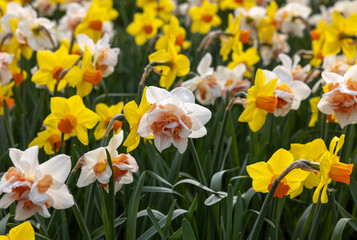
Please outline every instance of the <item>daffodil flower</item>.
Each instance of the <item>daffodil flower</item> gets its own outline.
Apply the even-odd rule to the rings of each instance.
[[[313,202],[316,203],[321,199],[321,203],[328,203],[327,189],[328,185],[332,180],[344,183],[348,185],[350,184],[350,175],[353,169],[354,164],[346,164],[339,161],[340,158],[336,155],[342,147],[344,143],[345,134],[340,137],[341,138],[335,137],[333,138],[330,144],[329,151],[326,151],[321,158],[320,162],[320,166],[321,180],[316,189],[313,196]]]
[[[123,184],[130,184],[133,180],[132,173],[138,171],[138,166],[134,158],[129,154],[118,154],[117,149],[121,144],[123,140],[123,131],[120,131],[119,134],[114,134],[106,148],[102,147],[91,151],[84,154],[84,158],[85,164],[82,168],[80,176],[77,183],[77,187],[83,187],[88,185],[92,183],[97,180],[106,188],[112,174],[114,174],[115,192],[119,191]],[[113,169],[113,173],[108,163],[106,149],[107,149],[110,155],[112,163]]]
[[[27,221],[23,223],[18,225],[18,226],[12,228],[6,236],[1,235],[0,238],[0,240],[35,240],[35,233],[33,228],[30,222],[28,221]]]
[[[60,97],[53,97],[50,102],[51,108],[51,114],[44,119],[44,124],[51,128],[58,128],[60,132],[65,134],[65,137],[69,136],[71,137],[76,136],[83,145],[88,145],[88,136],[87,129],[91,129],[96,125],[100,118],[97,114],[85,107],[82,100],[77,94],[67,99]]]
[[[278,79],[276,78],[271,80],[265,84],[266,81],[264,71],[258,68],[255,79],[255,85],[251,87],[248,91],[247,100],[247,105],[245,109],[237,121],[244,122],[248,122],[250,128],[253,132],[257,132],[261,128],[265,122],[266,117],[267,113],[273,113],[277,106],[278,101],[274,94]]]
[[[104,135],[108,125],[111,119],[117,114],[121,113],[123,108],[124,102],[120,102],[116,104],[108,107],[106,104],[102,103],[97,104],[96,107],[96,112],[99,116],[101,118],[95,130],[94,135],[95,139],[97,140],[102,139]],[[117,133],[121,130],[122,124],[122,122],[118,121],[117,120],[114,124],[113,129],[113,133]]]
[[[189,11],[189,13],[193,21],[191,25],[191,32],[194,33],[198,32],[202,34],[206,34],[211,28],[213,25],[213,27],[218,26],[221,24],[221,20],[219,16],[217,15],[218,9],[218,5],[214,3],[210,3],[209,1],[205,0],[204,0],[201,6],[199,7],[192,7]]]
[[[47,129],[43,131],[38,133],[37,137],[30,143],[28,147],[36,146],[37,145],[41,148],[43,147],[46,154],[50,155],[54,154],[54,151],[59,152],[61,145],[61,131],[57,128],[47,128]],[[67,140],[69,137],[67,134],[63,140]],[[64,141],[63,146],[66,145]]]
[[[284,149],[278,149],[267,162],[258,162],[250,165],[246,168],[249,175],[253,180],[252,185],[254,190],[257,192],[267,193],[271,188],[275,180],[294,160],[293,155]],[[279,183],[273,196],[276,197],[281,198],[299,189],[303,182],[309,174],[309,172],[299,169],[295,169],[287,174]]]
[[[51,207],[58,209],[65,209],[71,207],[74,203],[73,198],[64,182],[70,172],[71,166],[70,156],[62,154],[58,155],[39,165],[38,158],[38,146],[33,146],[24,151],[19,150],[14,148],[10,148],[9,153],[11,159],[15,167],[11,167],[2,177],[0,183],[0,193],[5,193],[0,202],[0,208],[7,208],[15,201],[19,201],[16,207],[15,216],[15,220],[25,220],[37,213],[44,217],[51,217],[48,208]]]

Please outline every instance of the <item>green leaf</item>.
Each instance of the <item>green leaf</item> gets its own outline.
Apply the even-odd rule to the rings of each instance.
[[[196,239],[194,233],[190,224],[188,220],[184,218],[182,222],[182,228],[183,236],[183,240],[194,240]]]
[[[342,217],[347,218],[351,218],[351,219],[355,217],[353,216],[346,211],[338,202],[334,203],[336,204],[337,208],[342,216]],[[357,230],[357,223],[354,221],[350,221],[349,224],[356,232]]]
[[[333,239],[336,240],[342,240],[343,232],[346,225],[348,223],[351,221],[356,221],[357,219],[347,218],[341,218],[337,223],[333,233]]]
[[[137,239],[139,240],[145,240],[151,238],[157,231],[155,227],[154,226],[150,228]],[[172,216],[172,220],[176,219],[179,216],[185,213],[187,213],[187,210],[181,209],[175,209]],[[164,226],[167,218],[167,216],[163,217],[158,223],[161,228]]]
[[[163,218],[164,216],[165,218],[165,215],[159,211],[157,210],[152,210],[151,208],[151,211],[155,217],[155,218],[159,220]],[[148,213],[147,209],[143,210],[141,210],[141,211],[137,213],[137,218],[143,217],[145,216],[149,216]]]
[[[0,235],[5,235],[6,233],[6,229],[7,223],[10,217],[10,213],[9,212],[6,216],[1,219],[0,224]]]
[[[351,194],[354,201],[355,205],[357,205],[357,182],[354,176],[352,175],[350,178],[350,182],[349,187],[348,185]]]
[[[127,217],[126,234],[126,238],[129,240],[135,240],[136,238],[136,218],[137,214],[142,190],[146,174],[145,170],[140,176],[136,184],[131,196],[128,209],[127,212]]]
[[[147,208],[147,212],[150,219],[160,236],[162,238],[160,239],[165,239],[165,235],[163,231],[159,225],[158,222],[150,208]]]
[[[219,202],[223,199],[227,197],[227,195],[223,195],[214,194],[210,195],[205,201],[204,204],[208,206],[210,206]],[[219,193],[223,193],[227,194],[225,192],[221,192]]]
[[[168,193],[175,194],[181,197],[184,197],[181,194],[169,188],[162,187],[150,186],[145,186],[142,188],[142,192],[147,192],[164,193]]]
[[[309,217],[313,204],[311,203],[305,210],[299,219],[294,231],[294,232],[291,239],[297,239],[302,237],[305,225]]]
[[[242,239],[243,235],[243,224],[244,220],[243,218],[243,214],[245,211],[245,209],[243,205],[243,201],[242,196],[240,192],[238,192],[236,200],[234,213],[233,232],[233,239]]]
[[[154,172],[152,171],[147,170],[146,172],[148,172],[146,173],[160,182],[165,184],[169,186],[170,187],[172,187],[172,184],[167,181],[163,178]]]
[[[274,223],[270,220],[264,217],[264,221],[270,225],[274,228],[275,228],[275,227]],[[258,216],[260,213],[261,212],[252,209],[247,209],[250,211],[257,214]]]
[[[94,240],[103,239],[101,238],[105,235],[104,228],[105,227],[101,226],[100,227],[94,230],[91,234],[91,239]],[[114,226],[115,228],[126,222],[127,218],[122,218],[121,216],[117,218],[114,221]]]
[[[179,185],[185,183],[186,183],[197,186],[198,187],[199,187],[204,190],[212,193],[216,193],[215,191],[211,189],[197,181],[192,179],[186,179],[182,180],[176,183],[173,187],[174,188]]]

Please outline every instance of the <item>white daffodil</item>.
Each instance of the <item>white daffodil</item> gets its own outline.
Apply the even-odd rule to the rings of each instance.
[[[278,56],[282,64],[274,68],[273,71],[274,72],[279,76],[286,78],[293,78],[290,80],[296,80],[305,81],[311,68],[312,67],[308,64],[303,67],[302,68],[300,64],[299,66],[300,59],[301,60],[300,56],[296,55],[295,54],[292,60],[288,55],[282,53],[278,55]]]
[[[287,36],[284,34],[280,34],[276,32],[275,32],[272,39],[272,42],[268,44],[263,44],[261,45],[260,54],[262,58],[264,66],[269,65],[272,59],[275,59],[279,54],[283,53],[287,53],[290,51],[290,47],[287,41]]]
[[[324,88],[326,93],[322,95],[322,97],[318,104],[318,109],[323,113],[329,115],[335,114],[337,120],[342,129],[347,125],[357,121],[357,65],[354,65],[345,73],[343,77],[335,73],[327,72],[322,72],[322,77],[327,84]]]
[[[250,32],[250,38],[252,39],[256,39],[257,37],[257,33],[256,28],[263,19],[267,14],[266,8],[259,6],[253,6],[255,7],[247,8],[239,8],[235,10],[235,16],[240,16],[242,13],[242,16],[240,28],[242,30],[249,30]]]
[[[38,12],[40,16],[53,16],[55,10],[57,5],[50,0],[35,0],[32,4],[33,7],[38,10]]]
[[[15,167],[11,167],[3,176],[0,182],[0,194],[5,193],[0,202],[0,208],[8,208],[15,200],[19,201],[16,207],[15,220],[24,220],[37,213],[44,217],[51,217],[48,208],[51,207],[58,209],[65,209],[71,207],[74,203],[73,197],[64,183],[70,172],[71,166],[70,156],[62,154],[58,155],[39,165],[38,158],[38,146],[34,146],[22,151],[14,148],[10,148],[9,153],[11,159]]]
[[[212,62],[212,58],[211,54],[207,53],[202,59],[199,64],[196,71],[200,74],[192,79],[185,81],[182,85],[182,87],[186,88],[195,93],[196,99],[202,104],[206,105],[210,104],[214,104],[216,98],[220,97],[222,89],[216,78],[216,75],[214,71],[210,66]]]
[[[102,70],[102,76],[105,77],[109,76],[113,72],[115,67],[117,63],[118,54],[120,53],[120,48],[110,48],[109,41],[109,36],[106,34],[95,44],[91,38],[84,34],[77,34],[77,40],[78,44],[83,53],[86,45],[90,51],[93,58],[93,66],[98,70]]]
[[[309,87],[304,83],[302,81],[294,80],[291,75],[285,75],[278,71],[273,71],[273,72],[264,69],[264,73],[266,77],[267,82],[273,79],[278,78],[278,82],[275,89],[274,94],[278,101],[276,108],[273,113],[275,117],[287,115],[290,110],[296,110],[299,108],[301,101],[305,99],[310,95],[311,91]]]
[[[221,86],[222,90],[222,96],[225,97],[228,93],[228,95],[231,99],[236,93],[241,92],[247,92],[247,91],[250,86],[250,81],[246,80],[243,80],[244,74],[246,72],[246,68],[244,64],[238,64],[234,69],[230,69],[224,66],[218,66],[217,69],[217,79]]]
[[[84,187],[92,183],[97,180],[108,190],[108,185],[112,172],[109,165],[107,161],[107,157],[106,150],[107,149],[110,155],[112,163],[114,173],[115,191],[119,191],[123,184],[130,184],[133,180],[132,173],[138,171],[138,166],[134,158],[129,154],[118,154],[117,149],[121,144],[123,140],[123,131],[121,131],[117,134],[114,134],[110,141],[107,147],[101,147],[92,151],[88,152],[84,154],[85,165],[82,167],[80,176],[77,183],[77,187]]]
[[[294,2],[286,5],[278,9],[275,15],[275,20],[276,20],[278,24],[278,28],[284,33],[289,34],[287,33],[292,33],[297,36],[299,37],[303,37],[303,32],[306,27],[303,21],[307,21],[308,17],[312,11],[310,7],[304,5],[296,2]]]
[[[14,54],[9,54],[5,52],[0,52],[0,82],[3,86],[7,84],[11,81],[12,77],[12,74],[8,68],[11,63],[13,59]]]
[[[187,147],[188,138],[198,138],[204,136],[207,132],[204,126],[211,118],[211,112],[206,108],[199,105],[195,104],[195,99],[192,92],[182,87],[176,88],[169,92],[164,89],[150,86],[146,91],[146,97],[148,102],[152,104],[151,110],[144,114],[139,123],[138,131],[137,131],[140,136],[145,138],[154,135],[154,142],[156,147],[160,152],[166,148],[170,147],[171,143],[177,148],[180,153],[184,153]]]

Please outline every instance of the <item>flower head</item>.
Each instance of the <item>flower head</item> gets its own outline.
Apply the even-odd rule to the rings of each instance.
[[[102,139],[104,135],[108,125],[111,119],[117,114],[121,113],[123,108],[123,102],[119,102],[116,104],[108,107],[106,104],[102,103],[97,104],[96,107],[96,112],[99,116],[101,118],[95,130],[94,135],[95,139],[97,140]],[[118,121],[117,120],[114,124],[113,129],[113,133],[117,133],[121,130],[122,124],[122,122]]]
[[[248,91],[247,100],[247,104],[248,104],[243,112],[239,117],[238,121],[243,122],[248,122],[249,126],[252,131],[257,132],[263,125],[265,121],[267,113],[273,113],[277,106],[278,101],[274,94],[278,79],[276,78],[271,80],[265,84],[266,81],[264,71],[258,68],[255,79],[255,85],[251,87]]]
[[[66,137],[69,136],[71,137],[76,136],[83,145],[88,145],[88,138],[87,129],[90,129],[94,127],[100,119],[100,118],[97,114],[85,107],[81,98],[77,94],[67,99],[60,97],[55,97],[51,98],[51,114],[44,119],[44,124],[51,128],[57,128],[60,132],[65,134]]]
[[[55,154],[53,153],[56,152],[54,151],[59,152],[61,145],[61,131],[57,128],[47,128],[47,129],[43,131],[38,133],[37,137],[29,144],[29,148],[30,147],[38,145],[40,149],[41,148],[43,147],[46,154],[49,155]],[[64,140],[67,140],[70,136],[66,135]],[[62,144],[65,145],[65,143]]]
[[[73,198],[64,182],[69,174],[71,167],[70,157],[63,154],[58,155],[39,165],[38,158],[38,146],[33,146],[24,151],[13,148],[9,150],[10,157],[14,165],[2,176],[0,183],[0,193],[5,193],[0,202],[0,208],[7,208],[15,201],[19,201],[16,207],[15,220],[25,220],[37,213],[44,217],[51,217],[48,208],[51,207],[58,209],[65,209],[71,207],[74,203]]]
[[[211,28],[213,26],[218,26],[221,24],[221,20],[219,16],[217,15],[218,9],[218,5],[214,3],[210,3],[209,1],[205,0],[200,7],[192,7],[189,11],[189,13],[192,19],[191,32],[194,33],[198,32],[202,34],[206,34]]]
[[[211,113],[208,109],[194,103],[195,99],[191,91],[181,87],[175,89],[170,92],[160,88],[154,87],[148,87],[146,94],[147,99],[152,105],[149,111],[141,118],[138,129],[138,134],[142,137],[148,137],[154,134],[154,142],[156,147],[160,152],[166,148],[170,147],[171,143],[182,153],[186,150],[188,138],[198,138],[204,136],[207,132],[204,126],[209,120],[211,117]]]
[[[269,192],[275,180],[294,160],[293,155],[284,149],[278,149],[267,162],[258,162],[247,166],[247,171],[249,175],[253,180],[253,188],[256,192],[260,192],[265,193]],[[275,197],[282,198],[282,197],[290,194],[300,188],[300,187],[308,175],[310,173],[299,169],[295,169],[289,173],[280,181],[276,190],[273,196]]]

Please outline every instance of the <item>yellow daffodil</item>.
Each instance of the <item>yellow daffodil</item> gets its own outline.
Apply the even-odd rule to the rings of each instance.
[[[265,193],[269,192],[275,180],[294,160],[293,155],[284,149],[278,149],[267,162],[258,162],[248,166],[246,168],[249,175],[253,180],[252,184],[255,191]],[[310,173],[299,169],[295,169],[287,174],[279,183],[273,196],[276,197],[281,198],[300,188],[300,187],[308,175]]]
[[[187,49],[191,44],[191,42],[185,40],[186,34],[186,30],[182,27],[180,26],[179,21],[175,16],[172,16],[170,20],[169,24],[163,26],[163,35],[160,36],[156,42],[155,47],[156,50],[163,49],[167,49],[168,41],[170,41],[173,37],[174,44],[177,52],[181,52],[181,48],[183,49]]]
[[[141,118],[145,113],[149,111],[151,104],[147,101],[146,96],[146,91],[147,87],[146,87],[143,92],[142,98],[139,107],[137,105],[135,101],[134,100],[127,103],[124,107],[124,115],[130,126],[130,132],[128,136],[124,142],[123,145],[127,147],[127,152],[129,152],[133,150],[139,145],[140,141],[140,135],[137,133],[139,124]]]
[[[12,228],[6,236],[0,236],[0,240],[35,240],[35,233],[33,228],[30,222],[28,221],[25,222],[17,226]]]
[[[62,135],[59,129],[57,128],[47,128],[47,129],[43,131],[38,133],[37,137],[27,146],[30,147],[38,145],[40,149],[41,148],[43,147],[46,154],[50,155],[54,154],[54,151],[58,152],[60,150],[61,142],[61,135]],[[69,137],[69,135],[65,135],[65,139],[63,140],[67,140]],[[65,143],[63,143],[64,147]]]
[[[259,23],[257,27],[259,39],[268,44],[272,44],[273,37],[275,32],[277,23],[275,19],[275,14],[278,8],[278,6],[276,2],[275,1],[271,1],[267,7],[267,14]]]
[[[7,105],[7,108],[10,109],[12,108],[15,102],[10,96],[12,95],[12,90],[11,90],[15,83],[16,82],[12,82],[4,86],[0,83],[0,115],[3,115],[4,113],[4,105],[3,107],[4,101],[5,101]]]
[[[46,50],[37,52],[37,61],[40,69],[32,77],[32,82],[42,85],[46,85],[50,91],[54,91],[55,85],[57,81],[61,81],[58,84],[57,90],[61,90],[66,86],[67,82],[65,79],[59,79],[63,70],[71,68],[78,59],[79,57],[78,55],[68,54],[68,49],[64,45],[60,45],[62,46],[54,53]]]
[[[191,31],[192,33],[196,33],[198,32],[202,34],[205,34],[213,27],[219,26],[221,24],[221,20],[219,16],[217,15],[218,9],[218,5],[214,3],[209,3],[209,1],[205,0],[200,7],[192,7],[189,11],[189,13],[192,19]]]
[[[240,17],[233,18],[233,14],[228,15],[228,25],[225,31],[226,38],[222,39],[222,45],[220,50],[220,54],[222,57],[223,61],[227,61],[229,53],[234,49],[235,52],[240,52],[242,48],[243,47],[238,45],[242,45],[242,41],[243,42],[247,43],[249,40],[249,30],[245,31],[242,31],[238,28],[240,28],[241,15]]]
[[[156,14],[155,11],[150,8],[146,8],[144,12],[142,13],[135,13],[134,16],[134,22],[130,23],[127,29],[127,32],[131,35],[135,37],[135,40],[136,44],[140,46],[146,43],[147,40],[154,37],[157,33],[158,28],[162,26],[162,22],[161,20],[156,18]]]
[[[82,63],[81,61],[81,67],[75,66],[68,72],[64,78],[64,80],[74,87],[76,87],[76,93],[81,97],[87,96],[92,90],[94,85],[98,85],[102,80],[102,70],[97,70],[93,67],[92,60],[92,56],[89,49],[86,46],[84,51]]]
[[[338,12],[334,10],[332,17],[332,23],[326,27],[326,32],[325,30],[326,37],[326,41],[323,47],[323,55],[326,56],[338,54],[342,50],[346,57],[350,59],[354,58],[356,54],[356,45],[352,39],[357,33],[357,27],[356,23],[357,19],[357,14],[351,14],[348,18],[344,19],[342,15]]]
[[[149,4],[144,6],[144,13],[148,7],[149,8],[155,11],[158,18],[166,22],[169,21],[172,15],[172,13],[175,8],[175,7],[171,0],[156,0]]]
[[[18,67],[18,61],[14,58],[12,62],[8,67],[12,75],[14,81],[17,86],[21,85],[23,81],[27,79],[27,72],[24,70],[23,69],[21,73],[21,69],[22,68]]]
[[[65,137],[71,137],[76,136],[83,145],[88,145],[88,138],[87,129],[92,129],[96,125],[100,118],[97,114],[85,107],[82,100],[80,96],[76,95],[67,99],[60,97],[55,97],[51,98],[51,114],[44,119],[44,124],[51,128],[58,128],[61,132],[65,134]]]
[[[250,128],[253,132],[257,132],[261,128],[265,122],[266,117],[267,113],[273,113],[277,105],[277,99],[274,95],[274,91],[276,87],[278,79],[276,78],[272,80],[265,84],[265,76],[263,70],[258,69],[256,74],[255,81],[255,85],[251,87],[248,91],[247,100],[247,105],[245,109],[237,121],[244,122],[248,122]]]
[[[250,8],[256,5],[255,0],[221,0],[220,2],[220,6],[221,10],[225,11],[226,10],[234,10],[240,8]]]
[[[350,175],[353,169],[353,164],[346,164],[339,161],[339,157],[337,155],[338,151],[343,147],[345,135],[341,135],[341,138],[335,137],[331,140],[329,151],[326,151],[321,158],[320,163],[320,168],[321,180],[314,193],[313,198],[313,202],[317,203],[320,197],[322,203],[328,203],[328,197],[326,192],[328,184],[333,180],[339,182],[347,184],[351,183],[350,182]]]
[[[319,139],[315,139],[314,141],[304,144],[291,144],[290,149],[291,147],[290,152],[294,157],[295,160],[305,159],[311,162],[314,162],[319,163],[323,154],[327,151],[327,148],[324,142],[320,137]],[[320,182],[320,173],[311,172],[308,176],[304,182],[304,186],[307,188],[311,189],[317,186]],[[298,195],[302,192],[303,188],[302,184],[300,188],[300,189],[291,194],[292,198]]]
[[[325,32],[326,28],[327,25],[325,21],[321,20],[318,24],[316,29],[312,30],[310,34],[311,34],[312,43],[313,57],[310,62],[310,65],[315,67],[319,66],[324,58],[323,51],[323,47],[326,41],[326,36]]]
[[[245,51],[244,52],[241,48],[239,51],[233,51],[232,58],[232,63],[231,61],[228,65],[228,68],[232,69],[236,67],[238,65],[242,63],[246,65],[246,67],[250,68],[253,70],[254,70],[254,66],[258,61],[259,63],[260,59],[257,49],[252,47],[253,48],[249,48]],[[244,76],[251,77],[251,73],[247,70]],[[239,47],[242,48],[242,46]]]
[[[314,97],[309,100],[309,101],[311,109],[311,117],[308,125],[309,127],[313,127],[315,126],[317,121],[318,121],[318,115],[319,111],[317,106],[319,101],[320,101],[321,97]]]
[[[189,72],[190,68],[190,61],[185,55],[181,54],[177,54],[173,41],[168,41],[167,49],[161,49],[149,55],[149,62],[151,63],[155,61],[162,62],[162,65],[156,66],[156,70],[161,71],[160,86],[168,89],[172,85],[177,75],[178,76],[184,76]]]
[[[102,138],[103,138],[105,132],[110,121],[116,114],[120,114],[122,111],[124,103],[120,102],[116,104],[109,107],[106,104],[102,103],[97,104],[95,110],[101,119],[100,119],[99,123],[96,128],[94,134],[95,139],[98,140]],[[122,126],[122,122],[118,121],[114,122],[113,131],[115,134],[117,133],[121,130]]]

